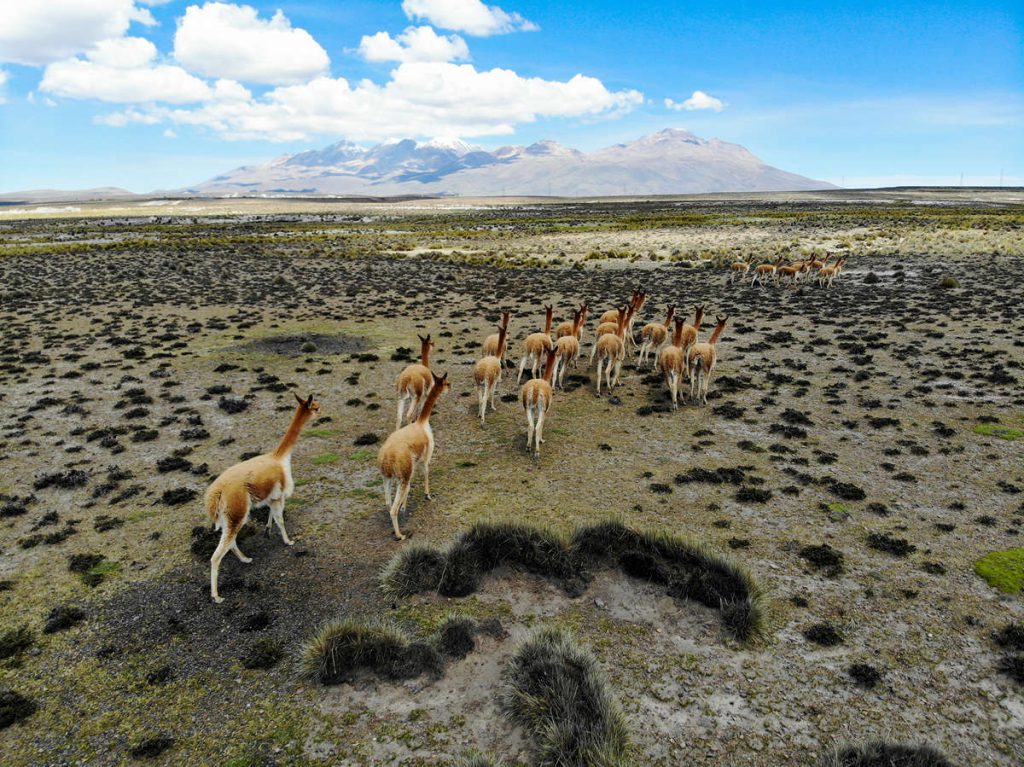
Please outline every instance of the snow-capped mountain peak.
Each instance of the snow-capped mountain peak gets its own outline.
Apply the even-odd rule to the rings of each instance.
[[[585,153],[551,140],[540,140],[528,146],[505,146],[490,152],[457,138],[443,137],[420,142],[412,139],[390,140],[369,148],[342,140],[324,148],[281,157],[262,165],[239,168],[185,191],[213,195],[408,195],[533,195],[588,196],[671,194],[732,191],[773,191],[829,188],[829,184],[770,167],[742,146],[714,139],[706,140],[686,130],[668,129],[628,142]]]

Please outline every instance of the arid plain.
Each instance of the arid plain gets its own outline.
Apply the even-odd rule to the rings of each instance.
[[[475,748],[515,765],[535,763],[529,736],[503,716],[497,698],[516,645],[539,626],[566,629],[595,656],[627,722],[629,758],[638,765],[813,765],[833,745],[877,739],[935,745],[956,765],[1015,765],[1024,760],[1021,652],[1006,629],[1024,620],[1019,580],[1024,502],[1024,191],[951,189],[602,200],[411,200],[378,203],[286,200],[184,200],[0,207],[0,689],[12,721],[0,731],[0,763],[73,764],[455,764]],[[513,567],[488,572],[470,596],[385,594],[380,572],[404,546],[446,545],[477,522],[513,521],[565,534],[608,519],[701,542],[746,568],[766,592],[764,630],[744,643],[724,632],[715,608],[675,598],[634,569],[600,568],[580,594]],[[663,379],[627,360],[619,388],[599,398],[585,358],[554,397],[541,458],[530,458],[514,369],[505,371],[495,412],[480,426],[471,370],[503,309],[512,312],[508,357],[518,363],[523,338],[542,328],[545,303],[564,321],[582,301],[592,307],[582,346],[589,355],[597,315],[628,300],[636,287],[648,293],[638,326],[705,303],[709,317],[729,316],[707,405],[668,406]],[[223,560],[220,605],[209,602],[210,533],[201,494],[216,475],[243,457],[274,448],[295,408],[292,393],[315,396],[322,408],[294,451],[295,490],[284,515],[294,548],[261,533],[266,510],[257,511],[239,543],[253,561]],[[424,638],[454,614],[492,627],[442,670],[395,683],[365,671],[329,687],[302,675],[303,648],[328,620],[382,621]],[[393,540],[375,453],[395,425],[395,378],[429,332],[437,344],[430,365],[453,383],[431,419],[436,440],[429,501],[417,475],[402,526],[410,541]],[[813,255],[849,260],[833,286],[728,284],[732,261],[801,260]],[[977,574],[979,559],[1014,550],[999,577]]]

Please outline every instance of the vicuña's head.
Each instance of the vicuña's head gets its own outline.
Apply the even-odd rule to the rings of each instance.
[[[429,334],[425,337],[417,335],[421,343],[421,361],[423,365],[429,366],[429,356],[431,351],[434,347],[434,343],[431,341],[431,337]]]
[[[448,380],[448,375],[447,371],[444,375],[438,376],[432,373],[434,389],[439,392],[438,396],[450,390],[451,386],[450,382]]]
[[[728,317],[716,317],[716,326],[709,341],[713,345],[717,342],[724,330]]]
[[[312,393],[305,399],[302,398],[297,394],[293,392],[293,395],[298,403],[300,411],[307,419],[319,411],[320,407],[319,402],[314,400]]]
[[[507,328],[509,324],[511,315],[511,311],[502,311],[502,320],[501,324]]]

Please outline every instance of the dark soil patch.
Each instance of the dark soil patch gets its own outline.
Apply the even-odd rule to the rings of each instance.
[[[240,346],[233,347],[232,351],[260,354],[276,354],[289,357],[296,357],[309,353],[303,350],[304,344],[313,344],[318,355],[354,354],[363,352],[372,347],[371,341],[363,337],[338,334],[331,335],[313,333],[305,334],[285,335],[256,339]]]

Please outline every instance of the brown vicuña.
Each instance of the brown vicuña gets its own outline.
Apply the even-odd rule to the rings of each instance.
[[[553,348],[553,342],[551,336],[551,332],[553,321],[553,304],[545,307],[546,315],[544,328],[543,332],[530,334],[524,341],[524,354],[520,362],[517,380],[517,386],[521,381],[523,372],[527,364],[531,363],[531,377],[535,378],[540,364],[545,354]]]
[[[682,338],[684,333],[685,317],[675,317],[675,326],[671,344],[661,349],[657,359],[657,364],[663,375],[670,394],[673,409],[677,408],[679,385],[684,370],[684,351],[682,347]]]
[[[432,374],[429,368],[429,355],[434,345],[429,334],[425,337],[417,336],[421,343],[421,362],[417,364],[411,364],[402,370],[397,380],[398,403],[395,429],[401,428],[404,420],[412,421],[420,411],[430,392],[433,380]],[[408,403],[408,411],[404,410]]]
[[[291,469],[291,454],[302,429],[320,407],[311,394],[305,401],[295,394],[298,405],[286,433],[274,451],[238,463],[221,473],[208,488],[204,496],[205,509],[215,529],[220,529],[221,535],[219,543],[211,558],[210,588],[212,600],[217,603],[224,601],[218,591],[219,567],[224,556],[230,549],[244,564],[253,561],[241,552],[237,544],[237,536],[241,528],[248,520],[252,508],[269,507],[266,527],[269,532],[272,522],[276,524],[286,545],[293,545],[285,530],[283,515],[286,499],[292,495],[294,486]]]
[[[508,326],[504,324],[499,327],[495,347],[499,352],[495,355],[488,355],[478,361],[474,368],[474,380],[478,389],[479,411],[481,425],[485,423],[486,413],[489,401],[491,411],[496,409],[494,402],[496,396],[497,386],[500,382],[503,363],[504,350],[507,346],[506,342]]]
[[[507,349],[507,331],[510,322],[511,312],[507,311],[503,311],[499,331],[503,326],[506,330],[506,335],[503,340],[500,337],[500,332],[486,336],[482,346],[482,353],[485,357],[490,356],[499,357],[504,368],[505,356]]]
[[[543,442],[543,428],[546,415],[552,404],[553,396],[553,388],[551,383],[555,362],[555,348],[548,349],[543,378],[529,380],[521,387],[520,399],[526,413],[528,425],[527,450],[533,445],[533,456],[538,459],[540,455],[540,446]]]
[[[690,396],[692,400],[706,405],[709,382],[717,362],[717,354],[716,345],[725,327],[728,317],[716,318],[716,327],[708,341],[695,343],[688,349],[686,357],[690,383]]]
[[[446,375],[439,377],[432,374],[432,385],[428,396],[416,420],[392,433],[378,451],[378,465],[383,477],[385,499],[393,526],[395,537],[399,540],[406,539],[399,528],[398,519],[399,515],[406,505],[414,471],[417,465],[422,465],[423,470],[425,497],[430,500],[429,466],[434,450],[435,442],[429,419],[438,398],[451,387]]]
[[[667,310],[667,314],[664,323],[653,322],[645,325],[641,332],[642,341],[639,353],[638,367],[642,369],[650,356],[652,367],[657,359],[657,351],[665,341],[672,324],[675,309],[675,305],[670,305]]]
[[[579,338],[583,322],[585,321],[585,304],[580,309],[574,312],[573,331],[558,338],[555,344],[556,361],[553,382],[560,388],[564,388],[564,379],[566,370],[570,362],[576,368],[580,352],[580,342]]]
[[[624,306],[620,314],[615,333],[606,333],[598,338],[596,345],[597,369],[597,395],[601,394],[602,366],[606,364],[605,371],[609,393],[618,384],[622,363],[626,354],[626,349],[624,336],[633,312],[633,306]],[[611,375],[614,368],[614,377]]]

